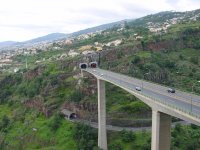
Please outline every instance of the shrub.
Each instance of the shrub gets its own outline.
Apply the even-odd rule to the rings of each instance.
[[[180,60],[183,60],[184,58],[182,54],[179,55]]]
[[[138,63],[142,60],[141,59],[139,56],[135,56],[135,57],[132,61],[133,64],[137,64]]]
[[[82,150],[87,150],[92,149],[97,147],[97,134],[96,130],[86,125],[79,123],[78,124],[77,123],[73,129],[72,134],[74,139],[77,143],[77,146],[79,150],[81,149]]]
[[[70,96],[70,101],[79,102],[81,101],[82,97],[84,97],[82,92],[79,90],[75,90]]]
[[[8,126],[10,122],[10,119],[5,115],[4,115],[0,123],[0,131],[5,131]]]
[[[120,134],[122,139],[122,141],[126,142],[130,142],[135,140],[136,137],[134,133],[131,131],[122,130]]]
[[[178,132],[181,132],[182,128],[181,124],[179,122],[177,125],[176,123],[174,130]]]
[[[50,128],[54,131],[56,131],[60,126],[62,118],[60,115],[60,113],[59,115],[58,113],[54,115],[49,125]]]
[[[190,58],[190,61],[194,64],[198,64],[199,61],[198,58],[199,60],[198,56],[194,56]]]
[[[123,150],[122,145],[120,142],[116,141],[117,142],[112,143],[109,147],[110,150]]]
[[[174,68],[175,66],[175,62],[167,60],[164,62],[165,67],[170,68]]]
[[[125,105],[124,105],[120,108],[122,112],[123,111],[129,113],[137,113],[144,112],[150,110],[150,109],[147,105],[140,101],[136,101],[129,104]]]

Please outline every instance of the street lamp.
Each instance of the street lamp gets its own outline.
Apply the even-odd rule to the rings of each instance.
[[[150,70],[149,72],[145,73],[144,72],[144,76],[149,74]],[[143,88],[143,82],[144,78],[143,76],[142,83],[142,90]]]
[[[200,79],[199,81],[193,83],[192,88],[192,93],[193,93],[194,86],[198,83],[200,83]],[[191,95],[191,113],[192,111],[192,94]]]
[[[200,83],[200,79],[199,81],[193,83],[192,88],[192,92],[193,94],[193,89],[196,83]]]

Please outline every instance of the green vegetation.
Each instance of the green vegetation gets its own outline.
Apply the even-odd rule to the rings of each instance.
[[[192,125],[191,124],[191,128],[190,128],[186,126],[182,126],[179,124],[177,124],[172,132],[172,149],[176,150],[181,149],[185,149],[189,150],[192,149],[197,150],[200,146],[199,135],[200,137],[200,128],[196,126]]]
[[[74,129],[73,132],[73,137],[77,143],[77,149],[86,149],[84,150],[89,149],[98,149],[97,144],[97,130],[94,129],[86,125],[82,124],[76,124]]]
[[[45,116],[37,111],[32,109],[28,109],[22,105],[17,104],[19,103],[13,103],[12,105],[8,104],[1,104],[0,107],[0,144],[1,149],[76,149],[76,144],[72,136],[72,132],[74,125],[68,122],[58,115],[56,114],[49,118],[43,117]]]
[[[107,140],[111,143],[108,146],[110,150],[129,150],[133,149],[140,150],[140,149],[145,150],[150,150],[150,133],[146,131],[136,132],[137,133],[130,131],[124,131],[124,130],[120,132],[114,132],[110,133],[109,139]]]

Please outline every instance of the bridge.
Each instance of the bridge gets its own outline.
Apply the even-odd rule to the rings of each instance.
[[[152,127],[151,148],[153,150],[170,150],[171,134],[171,116],[173,116],[189,122],[196,125],[200,126],[200,96],[195,95],[184,92],[178,90],[174,93],[167,93],[168,87],[163,86],[153,83],[131,77],[117,73],[97,68],[86,68],[81,71],[85,71],[91,74],[97,78],[98,94],[98,145],[100,149],[107,150],[107,145],[106,122],[106,112],[105,81],[113,84],[121,88],[130,93],[142,101],[146,104],[151,107],[152,111]],[[136,87],[140,87],[142,90],[136,90]]]

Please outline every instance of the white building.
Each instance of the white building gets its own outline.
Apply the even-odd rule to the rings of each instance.
[[[79,55],[79,53],[74,51],[75,50],[71,50],[68,52],[68,56],[73,57],[74,57],[78,55]]]

